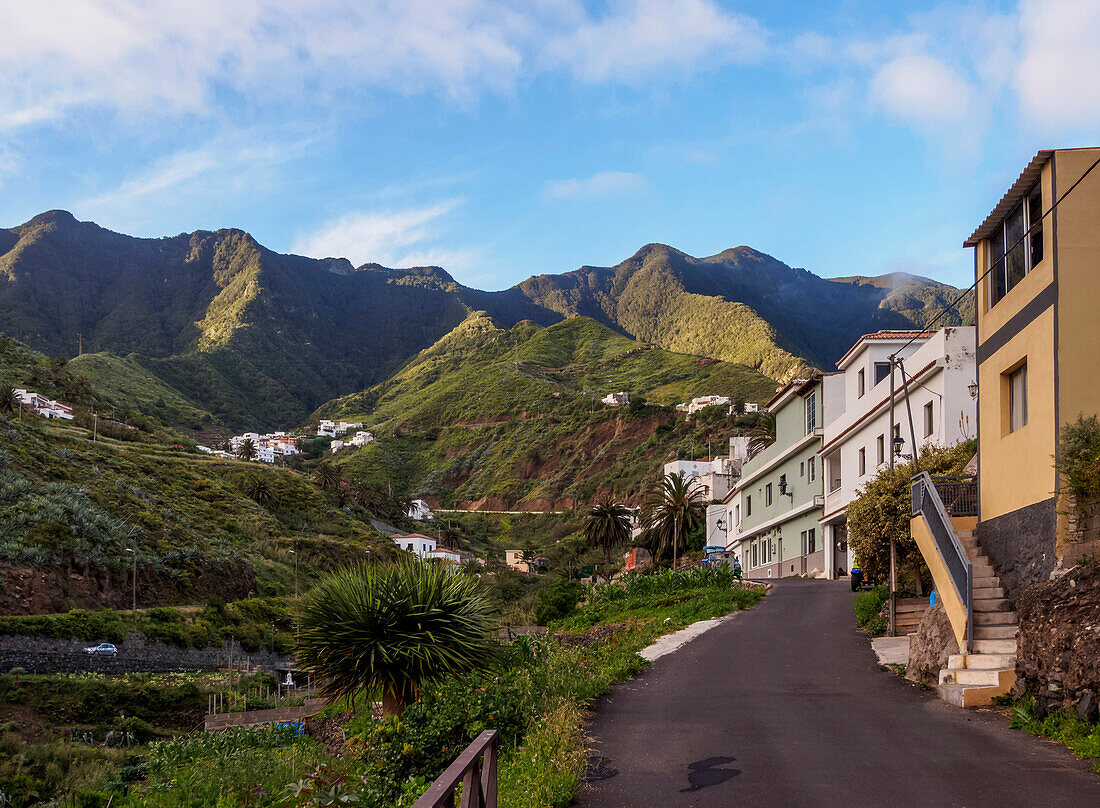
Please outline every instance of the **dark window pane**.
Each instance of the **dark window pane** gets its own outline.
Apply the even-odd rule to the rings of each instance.
[[[1004,292],[1009,290],[1004,288],[1004,228],[998,228],[989,238],[989,263],[992,268],[989,272],[989,282],[992,286],[994,303],[1004,297]]]
[[[1009,215],[1005,223],[1005,236],[1006,246],[1010,248],[1007,257],[1007,289],[1012,289],[1026,275],[1026,246],[1021,240],[1026,230],[1023,205],[1021,202]]]
[[[1043,259],[1043,245],[1042,218],[1043,212],[1040,186],[1037,184],[1030,193],[1028,199],[1028,213],[1030,233],[1029,232],[1030,267],[1034,268]]]
[[[875,368],[875,384],[878,384],[889,376],[890,372],[890,363],[875,363],[874,370]]]

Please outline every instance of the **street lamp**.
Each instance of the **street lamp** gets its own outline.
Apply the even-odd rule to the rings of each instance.
[[[131,553],[133,557],[132,586],[132,610],[136,612],[136,572],[137,554],[135,549],[127,547],[124,551]]]
[[[905,443],[903,438],[897,435],[895,435],[892,442],[895,457],[901,457],[903,448]]]

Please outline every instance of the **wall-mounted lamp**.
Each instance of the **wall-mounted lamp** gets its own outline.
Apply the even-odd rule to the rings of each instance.
[[[972,399],[976,399],[978,392],[979,387],[976,380],[971,382],[968,386],[968,391]]]
[[[788,484],[785,475],[781,475],[778,484],[778,491],[780,495],[784,495],[789,497],[793,500],[793,491],[789,492],[788,489]]]
[[[902,457],[902,450],[904,446],[905,442],[903,438],[899,436],[895,436],[892,440],[893,449],[896,457]]]

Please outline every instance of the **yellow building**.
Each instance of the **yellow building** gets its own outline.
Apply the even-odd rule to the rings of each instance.
[[[1085,176],[1100,159],[1100,148],[1047,150],[1039,152],[964,246],[975,248],[977,330],[980,542],[1001,579],[1007,597],[1014,602],[1028,585],[1047,579],[1067,550],[1065,504],[1059,501],[1059,480],[1052,466],[1062,425],[1100,411],[1100,165]]]

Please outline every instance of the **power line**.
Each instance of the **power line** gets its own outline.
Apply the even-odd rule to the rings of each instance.
[[[924,327],[923,331],[931,331],[933,326],[971,292],[976,290],[977,285],[1018,246],[1030,235],[1033,230],[1041,225],[1044,219],[1052,213],[1057,207],[1100,163],[1099,157],[1051,206],[1037,221],[1028,227],[1025,231],[1005,252],[1003,257],[989,266],[975,281],[971,286],[960,294],[954,301],[943,308],[940,312],[929,324]],[[911,344],[918,337],[914,335],[895,352],[894,357]]]

